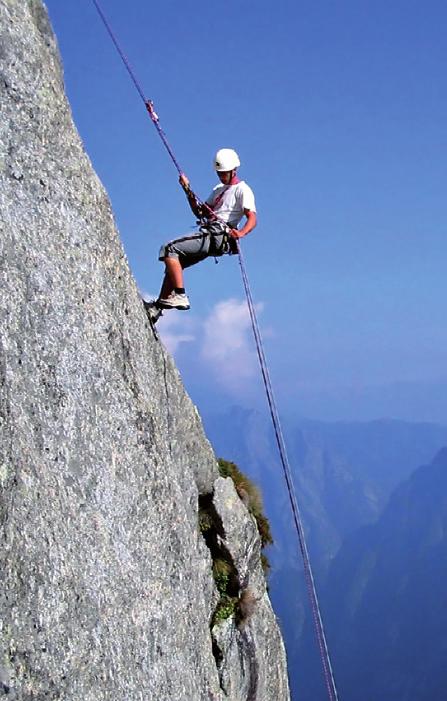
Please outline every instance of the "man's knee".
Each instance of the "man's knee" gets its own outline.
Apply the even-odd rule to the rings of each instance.
[[[177,252],[173,247],[171,241],[161,246],[159,253],[158,260],[165,262],[167,258],[173,258],[178,259],[179,256]]]
[[[167,255],[163,260],[167,268],[172,268],[183,267],[181,257],[177,255]]]

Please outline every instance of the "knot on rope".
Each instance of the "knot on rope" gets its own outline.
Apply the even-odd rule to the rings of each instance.
[[[156,123],[160,120],[157,114],[154,109],[153,101],[151,100],[146,100],[145,103],[146,108],[153,122]]]

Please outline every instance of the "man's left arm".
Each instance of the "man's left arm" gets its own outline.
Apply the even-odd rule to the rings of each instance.
[[[257,219],[256,212],[248,209],[244,209],[244,214],[246,218],[246,222],[244,226],[240,230],[236,229],[232,229],[230,233],[231,236],[236,239],[242,238],[252,231],[256,227]]]

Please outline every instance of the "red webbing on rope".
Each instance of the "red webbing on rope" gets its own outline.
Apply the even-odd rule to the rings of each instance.
[[[118,41],[108,21],[97,0],[92,0],[95,7],[116,49],[124,64],[135,87],[146,108],[147,111],[165,147],[179,174],[183,173],[164,132],[160,127],[158,115],[155,113],[152,101],[146,98],[140,84],[137,79],[128,59],[122,50]]]

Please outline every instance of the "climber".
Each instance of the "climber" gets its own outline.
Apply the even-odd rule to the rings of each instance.
[[[198,219],[199,228],[194,234],[170,241],[161,247],[158,259],[165,263],[165,273],[158,299],[145,304],[153,322],[158,319],[163,309],[172,309],[187,310],[191,307],[184,288],[183,270],[211,256],[215,257],[238,252],[237,239],[242,238],[254,229],[257,221],[254,194],[250,187],[237,177],[237,168],[241,165],[238,155],[233,149],[223,148],[217,152],[214,161],[214,167],[221,183],[216,185],[205,203],[200,203],[190,187],[189,181],[185,174],[180,175],[179,182],[185,193],[192,211]],[[241,229],[237,228],[244,215],[246,220]]]

